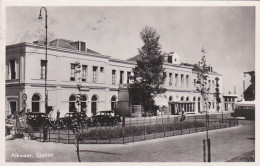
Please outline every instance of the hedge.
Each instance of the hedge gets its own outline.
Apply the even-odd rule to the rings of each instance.
[[[153,124],[142,126],[133,126],[121,127],[107,128],[103,128],[93,129],[87,132],[81,134],[82,139],[94,140],[96,139],[101,140],[105,140],[134,136],[140,136],[146,134],[163,133],[161,132],[167,131],[171,131],[185,129],[199,127],[205,127],[205,123],[203,122],[191,122],[190,122],[185,121],[181,123],[181,122],[162,124]]]

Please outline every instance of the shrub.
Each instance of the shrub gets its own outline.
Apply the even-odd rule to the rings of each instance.
[[[183,122],[170,123],[162,124],[152,124],[144,126],[126,126],[128,127],[103,128],[93,129],[85,133],[81,133],[82,138],[85,139],[93,140],[97,139],[102,140],[114,139],[118,138],[134,136],[139,136],[144,135],[144,131],[147,134],[161,133],[165,131],[170,131],[199,127],[205,127],[205,123],[203,122],[189,122],[185,121]]]

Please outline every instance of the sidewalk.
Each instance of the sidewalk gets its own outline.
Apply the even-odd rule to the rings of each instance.
[[[80,145],[80,154],[82,162],[203,162],[202,140],[206,138],[206,132],[199,133],[191,134],[145,141],[125,144],[94,144],[90,145],[88,144]],[[212,162],[224,162],[247,152],[255,149],[255,144],[254,121],[241,121],[241,125],[236,127],[209,131],[209,137],[211,141]],[[77,162],[76,150],[75,145],[54,143],[40,143],[36,141],[19,139],[12,141],[6,141],[6,161],[39,161],[43,162],[48,161]],[[13,153],[24,154],[31,154],[34,158],[11,157]],[[35,153],[46,154],[52,154],[54,157],[37,157]]]

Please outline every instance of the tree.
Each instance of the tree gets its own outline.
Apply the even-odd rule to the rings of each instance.
[[[160,36],[156,31],[156,30],[150,27],[146,26],[140,33],[140,36],[144,44],[140,49],[138,49],[139,53],[136,62],[137,64],[135,68],[133,68],[133,73],[134,75],[130,77],[133,81],[133,84],[130,85],[130,89],[134,90],[138,89],[143,91],[144,97],[144,108],[146,112],[151,110],[151,108],[154,104],[153,96],[157,94],[163,93],[167,90],[163,87],[163,85],[166,75],[162,73],[164,73],[164,67],[163,69],[164,59],[164,55],[163,55],[161,50],[161,46],[159,43]]]

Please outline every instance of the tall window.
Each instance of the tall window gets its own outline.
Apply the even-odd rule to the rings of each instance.
[[[166,72],[163,72],[163,76],[165,79],[166,81],[167,74],[166,76]],[[164,85],[166,83],[164,80]]]
[[[213,79],[212,81],[212,91],[215,91],[216,86],[215,88],[215,83]]]
[[[172,86],[172,73],[169,73],[169,86]]]
[[[115,76],[116,74],[116,70],[112,70],[112,83],[114,86],[116,81],[114,80],[116,80]]]
[[[83,65],[82,68],[82,81],[86,82],[87,80],[87,65]]]
[[[40,112],[40,98],[39,94],[34,94],[32,98],[32,112]]]
[[[75,81],[75,67],[76,65],[75,64],[71,64],[71,74],[70,79],[71,81]]]
[[[198,99],[198,112],[201,112],[200,103],[200,96]]]
[[[74,111],[76,108],[76,99],[75,95],[71,95],[69,99],[69,112],[74,112]]]
[[[186,75],[186,87],[189,87],[189,75]]]
[[[111,110],[115,110],[116,106],[116,97],[114,95],[111,99]]]
[[[170,55],[168,55],[168,63],[172,63],[172,56]]]
[[[124,80],[124,71],[120,71],[120,84],[123,84]]]
[[[93,115],[96,115],[97,111],[97,96],[93,95],[91,99],[91,111]]]
[[[86,49],[86,43],[84,42],[80,42],[81,48],[80,46],[81,50],[79,51],[84,51],[85,53]]]
[[[41,60],[41,79],[45,79],[46,75],[45,71],[46,69],[46,63],[47,65],[46,60]]]
[[[194,88],[196,88],[196,83],[197,85],[196,81],[197,82],[195,78],[193,84],[194,82]]]
[[[181,74],[181,87],[185,86],[184,85],[184,76],[185,75]]]
[[[127,72],[127,84],[131,83],[130,82],[130,78],[131,72]]]
[[[93,66],[93,82],[97,82],[97,71],[98,67],[97,66]]]
[[[81,100],[81,113],[83,110],[84,109],[88,108],[87,107],[87,96],[86,95],[82,95]]]
[[[175,74],[175,86],[178,86],[178,74]]]
[[[11,79],[15,79],[16,78],[15,65],[15,60],[11,60],[9,61],[10,67],[10,75],[11,73],[10,77]]]
[[[211,80],[208,80],[208,88],[211,88]]]

